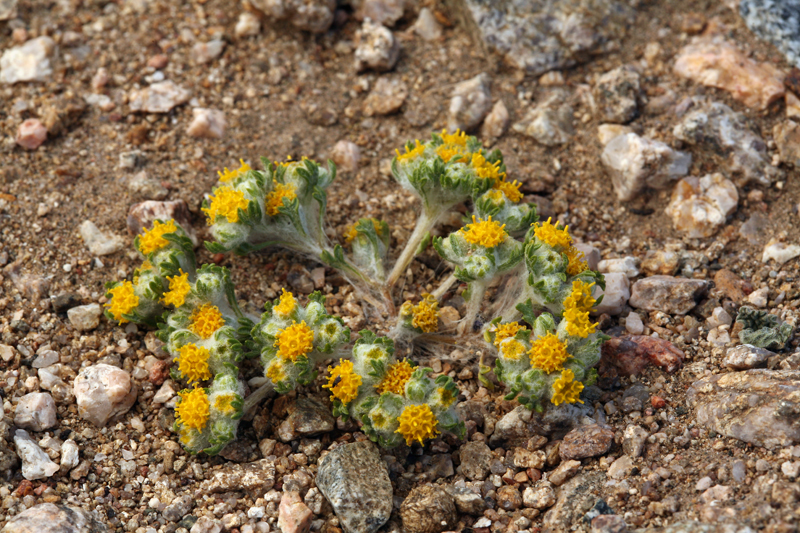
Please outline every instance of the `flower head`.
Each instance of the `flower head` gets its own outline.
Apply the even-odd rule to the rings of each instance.
[[[139,298],[135,294],[133,284],[129,281],[125,281],[109,291],[112,296],[110,301],[103,305],[109,308],[109,311],[115,320],[122,324],[127,322],[123,315],[128,314],[139,305]]]
[[[524,344],[517,340],[512,338],[510,338],[499,344],[499,349],[501,357],[506,360],[515,361],[519,360],[526,349]]]
[[[522,326],[517,322],[504,323],[506,324],[500,323],[496,324],[493,328],[495,335],[494,343],[497,348],[503,340],[513,337],[520,331],[528,329],[524,326]]]
[[[269,216],[275,216],[280,213],[279,208],[284,205],[284,197],[290,201],[297,198],[296,187],[292,184],[283,184],[273,181],[273,189],[266,197],[266,211]]]
[[[391,392],[402,396],[405,391],[405,386],[413,372],[413,368],[406,358],[389,366],[388,370],[383,378],[375,387],[380,395],[386,392]]]
[[[278,354],[281,358],[290,360],[293,362],[299,357],[305,355],[313,349],[314,332],[303,320],[299,325],[296,321],[292,324],[278,333],[274,346],[278,347]]]
[[[420,405],[409,405],[404,409],[402,414],[398,418],[399,428],[395,431],[404,437],[407,445],[411,445],[412,442],[417,441],[421,444],[427,439],[435,437],[439,432],[436,428],[438,422],[435,416],[427,404]]]
[[[271,380],[274,384],[278,384],[278,383],[287,379],[287,375],[284,370],[283,365],[283,361],[279,358],[274,358],[271,362],[266,369],[265,376]]]
[[[498,180],[493,187],[494,190],[502,191],[509,200],[513,203],[518,203],[523,197],[523,196],[519,189],[521,185],[517,180],[510,182],[503,180]]]
[[[412,326],[419,329],[425,333],[435,333],[438,329],[438,302],[435,297],[429,294],[423,294],[423,299],[415,306],[411,306],[410,311],[412,315]]]
[[[582,311],[576,308],[565,308],[564,314],[564,318],[567,322],[566,331],[568,335],[577,337],[584,338],[595,332],[596,326],[599,324],[590,322],[588,311]]]
[[[414,159],[419,156],[424,152],[426,146],[420,143],[419,140],[415,140],[415,147],[409,150],[406,145],[406,154],[401,154],[399,150],[396,150],[397,156],[397,162],[403,162],[409,160]]]
[[[573,370],[565,369],[561,372],[561,376],[553,383],[553,392],[551,400],[554,405],[558,405],[565,402],[570,403],[580,402],[582,405],[584,402],[578,398],[584,387],[583,383],[574,380],[574,375]]]
[[[158,250],[168,245],[169,241],[162,237],[166,234],[176,232],[177,228],[174,220],[170,220],[165,223],[160,223],[158,220],[154,221],[152,229],[143,231],[139,238],[139,250],[142,254],[146,255]]]
[[[227,186],[217,188],[214,192],[214,196],[210,197],[210,203],[208,208],[202,208],[202,211],[206,213],[208,226],[214,224],[218,216],[225,217],[229,223],[235,223],[239,221],[238,209],[246,210],[250,202],[245,198],[244,193]]]
[[[237,413],[237,408],[232,404],[237,398],[236,394],[229,392],[227,393],[222,393],[215,396],[214,401],[214,409],[222,414],[226,416],[231,416]]]
[[[358,233],[356,229],[355,224],[349,226],[344,235],[346,243],[350,243],[357,237]]]
[[[471,164],[478,177],[484,179],[490,179],[496,182],[504,180],[506,174],[500,171],[500,162],[489,163],[481,153],[477,152],[472,154]]]
[[[220,182],[226,183],[232,180],[245,172],[252,170],[250,166],[241,159],[239,159],[241,166],[237,169],[230,171],[226,166],[223,172],[218,171],[219,179]]]
[[[446,129],[443,129],[440,135],[445,145],[455,145],[463,147],[466,147],[467,136],[466,133],[458,129],[452,134],[447,133]]]
[[[217,306],[215,306],[207,303],[194,310],[190,318],[190,324],[188,329],[196,334],[203,339],[211,337],[216,330],[225,325],[224,319]]]
[[[555,334],[550,333],[540,338],[532,343],[532,347],[529,352],[530,360],[532,367],[536,368],[548,373],[561,369],[563,364],[570,356],[566,348],[566,344],[559,340]]]
[[[562,228],[558,228],[558,221],[555,225],[551,224],[552,217],[548,219],[545,223],[536,224],[534,231],[536,237],[552,247],[561,247],[568,250],[572,243],[572,238],[569,233],[568,226]]]
[[[289,292],[282,288],[282,293],[280,297],[280,303],[273,308],[274,312],[283,317],[290,315],[297,307],[296,300],[291,292]]]
[[[330,374],[327,384],[322,387],[331,390],[331,400],[338,399],[345,405],[355,399],[358,395],[358,389],[362,382],[361,376],[353,372],[353,363],[348,360],[340,359],[340,364],[336,367],[328,367]]]
[[[490,215],[486,221],[478,219],[473,215],[472,222],[460,230],[465,238],[468,242],[488,248],[492,248],[498,245],[504,241],[507,235],[504,229],[506,224],[501,225],[499,222],[493,221]]]
[[[205,390],[201,388],[195,388],[190,391],[185,390],[178,393],[181,399],[176,408],[176,416],[180,425],[197,430],[202,430],[208,421],[210,404]]]
[[[458,145],[444,144],[436,148],[436,154],[446,163],[457,157],[462,158],[464,154],[463,147]]]
[[[572,309],[572,308],[587,312],[591,310],[597,300],[592,297],[592,289],[595,284],[593,283],[587,283],[580,280],[574,280],[572,284],[572,292],[564,301],[564,307]]]
[[[566,253],[568,258],[567,274],[571,276],[575,276],[583,272],[588,269],[588,263],[585,259],[585,254],[573,246],[570,246]]]
[[[177,358],[179,365],[179,370],[189,383],[192,383],[209,379],[212,377],[208,363],[210,353],[207,348],[190,343],[179,348],[179,357]]]
[[[440,402],[445,409],[450,407],[456,399],[457,395],[451,390],[440,386],[437,390]]]
[[[166,278],[169,280],[169,291],[164,294],[163,301],[164,305],[173,305],[176,307],[180,307],[185,303],[185,299],[191,290],[191,286],[188,280],[188,274],[183,272],[181,268],[178,275]]]

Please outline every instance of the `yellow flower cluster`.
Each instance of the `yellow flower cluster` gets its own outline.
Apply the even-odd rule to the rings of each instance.
[[[220,182],[226,183],[234,179],[245,172],[252,170],[250,166],[241,159],[239,159],[241,166],[237,169],[230,171],[226,166],[223,172],[218,171],[219,179]]]
[[[328,383],[322,387],[331,391],[331,400],[338,399],[345,405],[355,399],[358,395],[358,389],[362,382],[362,377],[353,371],[353,363],[348,360],[340,359],[340,364],[336,367],[327,367],[330,373]]]
[[[194,310],[190,318],[190,324],[188,329],[196,334],[203,339],[210,338],[214,332],[225,324],[224,318],[217,307],[207,303]]]
[[[489,163],[481,153],[477,152],[472,154],[471,160],[471,164],[478,177],[484,179],[491,179],[496,183],[498,183],[505,180],[506,174],[500,171],[500,162]]]
[[[236,397],[235,393],[224,393],[216,395],[214,402],[214,409],[226,416],[232,416],[237,413],[237,409],[232,404]]]
[[[507,360],[516,361],[520,359],[521,355],[525,352],[526,348],[525,345],[516,339],[510,338],[499,344],[498,348],[502,357]]]
[[[163,236],[166,234],[176,232],[177,228],[174,220],[170,220],[165,223],[154,221],[152,230],[145,230],[139,237],[139,249],[142,254],[146,255],[158,250],[170,244]]]
[[[438,302],[435,297],[429,294],[423,294],[423,298],[418,305],[411,307],[411,312],[413,316],[412,321],[412,326],[419,329],[425,333],[435,333],[438,329]]]
[[[164,294],[163,301],[164,305],[173,305],[176,307],[180,307],[185,303],[185,299],[191,290],[191,286],[188,280],[188,274],[183,272],[181,268],[178,275],[167,277],[169,284],[169,291]]]
[[[303,356],[310,352],[313,348],[314,332],[303,320],[299,325],[296,321],[292,324],[278,333],[274,346],[278,347],[278,354],[282,359],[294,362],[298,357]]]
[[[209,208],[202,208],[202,210],[207,216],[207,225],[213,225],[219,215],[226,218],[229,223],[235,223],[239,221],[238,209],[246,210],[250,202],[244,196],[243,192],[232,189],[231,187],[224,186],[217,188],[210,200]]]
[[[570,246],[566,253],[568,258],[567,274],[571,276],[575,276],[588,269],[588,264],[585,258],[585,254],[577,249],[573,246]]]
[[[532,367],[536,368],[548,373],[561,369],[563,364],[570,356],[565,345],[555,334],[550,333],[538,339],[532,343],[532,347],[529,354]]]
[[[534,231],[535,236],[547,244],[555,248],[560,247],[564,249],[569,249],[572,243],[572,238],[569,233],[568,226],[562,228],[558,228],[558,221],[555,225],[551,224],[552,217],[548,219],[545,223],[536,223]]]
[[[513,337],[520,331],[528,329],[524,326],[521,326],[517,321],[504,324],[500,323],[493,326],[495,337],[494,343],[497,348],[503,340]]]
[[[566,369],[562,371],[561,375],[553,384],[553,394],[550,402],[557,406],[563,403],[573,403],[578,402],[582,404],[585,403],[578,398],[584,387],[583,383],[574,380],[574,374],[572,370]]]
[[[122,315],[128,314],[139,305],[139,298],[135,294],[133,284],[129,281],[125,281],[109,291],[112,296],[111,300],[103,305],[108,308],[114,319],[120,324],[128,322]]]
[[[266,207],[266,211],[269,216],[275,216],[279,214],[279,208],[284,205],[283,200],[285,198],[291,201],[297,198],[296,187],[291,184],[283,184],[273,181],[273,189],[266,197],[265,201]]]
[[[274,307],[273,310],[275,313],[283,317],[286,317],[292,313],[296,308],[296,300],[291,292],[286,291],[284,288],[280,298],[279,304]]]
[[[406,384],[410,378],[413,372],[413,368],[406,358],[391,365],[383,378],[375,387],[379,394],[390,392],[400,395],[404,394]]]
[[[425,149],[425,145],[421,144],[419,140],[415,140],[415,147],[409,151],[406,147],[406,153],[402,154],[396,148],[397,160],[398,162],[402,162],[414,159],[419,156],[423,153]]]
[[[284,370],[282,360],[279,358],[275,358],[269,365],[266,370],[265,374],[272,382],[276,384],[280,382],[285,380],[287,376]]]
[[[473,222],[460,230],[465,238],[468,242],[488,248],[492,248],[502,243],[505,239],[507,235],[505,231],[505,224],[501,225],[498,221],[492,221],[491,216],[486,220],[479,220],[473,215]]]
[[[175,410],[178,423],[186,428],[201,430],[205,427],[209,417],[210,404],[205,390],[201,388],[195,388],[190,391],[185,390],[178,393],[181,399]]]
[[[358,233],[355,223],[354,225],[349,226],[344,235],[346,243],[350,243],[357,237]],[[381,230],[381,222],[377,219],[371,218],[372,223],[376,233],[380,234]]]
[[[592,288],[595,283],[586,283],[579,280],[574,280],[571,294],[564,301],[564,318],[567,322],[566,330],[569,335],[584,338],[595,332],[597,323],[592,323],[589,318],[589,313],[596,302],[592,295]]]
[[[438,421],[427,404],[420,405],[409,405],[404,409],[402,414],[398,418],[399,428],[395,431],[404,437],[407,445],[411,445],[412,442],[417,441],[421,444],[427,439],[435,437],[439,432],[436,428]]]
[[[189,383],[210,379],[212,375],[209,368],[208,361],[210,354],[209,350],[205,347],[190,343],[179,348],[179,357],[177,358],[179,365],[179,370]]]

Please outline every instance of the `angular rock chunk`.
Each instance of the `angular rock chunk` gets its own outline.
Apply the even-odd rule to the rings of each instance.
[[[34,480],[48,478],[54,475],[59,469],[59,465],[53,462],[49,457],[30,436],[24,429],[17,429],[14,436],[14,442],[17,450],[17,454],[20,458],[22,462],[22,474],[25,479]]]
[[[632,307],[652,311],[659,310],[669,314],[675,314],[684,315],[694,308],[698,299],[704,295],[708,289],[708,281],[659,275],[637,281],[632,288],[632,294],[629,302]]]
[[[573,108],[568,99],[569,95],[568,91],[561,89],[555,89],[546,96],[519,121],[511,127],[514,131],[533,138],[538,142],[546,146],[555,146],[566,143],[574,133],[574,129],[572,125],[573,115]]]
[[[334,419],[329,409],[320,402],[310,398],[300,398],[287,408],[289,416],[278,428],[277,433],[279,438],[284,442],[288,442],[302,436],[311,436],[331,431],[334,427]]]
[[[559,447],[559,453],[562,460],[580,459],[599,456],[605,454],[610,448],[613,442],[614,436],[614,432],[609,428],[602,427],[594,424],[577,427],[565,435]]]
[[[190,97],[190,92],[171,81],[167,80],[151,84],[150,86],[139,90],[132,91],[129,97],[129,105],[132,111],[141,111],[149,113],[168,113],[171,109],[188,101]]]
[[[367,19],[357,34],[357,47],[355,52],[356,70],[361,71],[369,69],[383,72],[390,70],[395,66],[399,57],[400,45],[391,30]]]
[[[484,72],[470,79],[460,82],[455,86],[449,107],[448,127],[452,132],[457,129],[469,130],[479,125],[489,112],[492,106],[491,97],[491,77]]]
[[[777,371],[758,369],[713,375],[693,383],[686,393],[687,404],[694,409],[696,419],[699,424],[720,434],[770,449],[800,444],[800,371],[786,370]]]
[[[726,218],[736,210],[738,203],[738,193],[735,185],[719,173],[705,175],[701,178],[693,176],[687,177],[679,181],[673,191],[670,203],[666,209],[667,215],[671,217],[676,230],[684,232],[690,238],[703,238],[711,236],[726,223]]]
[[[559,491],[556,503],[544,516],[543,523],[545,529],[551,531],[571,531],[572,525],[581,523],[585,514],[595,506],[600,496],[605,476],[596,472],[580,474],[562,485]]]
[[[106,525],[98,520],[89,512],[77,507],[47,503],[42,503],[25,510],[8,521],[2,531],[4,533],[105,533],[107,529]]]
[[[31,393],[22,397],[19,401],[15,411],[14,422],[18,427],[35,432],[42,431],[56,426],[58,422],[55,403],[51,395],[47,393]]]
[[[593,95],[602,121],[625,124],[634,119],[638,113],[638,105],[641,95],[640,76],[631,66],[621,66],[601,75],[593,89]]]
[[[454,528],[457,520],[456,506],[453,497],[443,488],[437,485],[427,484],[413,488],[400,506],[400,514],[403,524],[403,529],[411,533],[438,533]]]
[[[663,368],[668,372],[673,372],[681,366],[685,357],[684,353],[668,341],[648,336],[636,335],[630,335],[611,339],[602,345],[601,372],[613,366],[622,376],[638,375],[651,363]]]
[[[725,358],[722,363],[722,365],[732,370],[746,370],[766,366],[768,360],[776,354],[774,352],[748,344],[743,344],[727,350]]]
[[[80,417],[100,427],[104,426],[113,417],[128,411],[137,398],[138,390],[127,371],[107,364],[98,364],[89,367],[83,368],[74,381],[74,393]]]
[[[263,459],[255,462],[240,464],[226,464],[207,474],[208,478],[200,484],[200,493],[222,493],[240,490],[253,490],[262,493],[270,490],[274,486],[276,472],[274,462],[270,459]]]
[[[391,516],[393,491],[386,464],[382,459],[375,445],[369,440],[341,445],[330,452],[320,461],[316,484],[331,504],[345,532],[350,533],[360,532],[372,533],[382,526]]]
[[[28,81],[47,81],[52,73],[50,58],[54,53],[56,46],[55,42],[49,36],[42,36],[28,41],[19,46],[7,49],[0,58],[0,82],[11,84]]]

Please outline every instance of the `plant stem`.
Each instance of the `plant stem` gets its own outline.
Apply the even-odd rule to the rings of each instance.
[[[392,270],[387,279],[386,287],[390,289],[396,284],[398,280],[404,273],[416,254],[417,249],[427,233],[434,227],[441,215],[431,216],[426,209],[423,208],[414,230],[401,254],[398,258]]]
[[[267,382],[249,395],[243,402],[243,413],[245,414],[258,404],[274,389],[274,385],[270,379]]]
[[[474,281],[470,283],[469,294],[469,300],[467,301],[465,317],[460,324],[458,329],[461,334],[467,334],[472,332],[473,326],[485,294],[488,284],[484,281]]]
[[[451,273],[440,285],[440,286],[433,291],[431,295],[438,300],[442,297],[457,280],[454,273]]]

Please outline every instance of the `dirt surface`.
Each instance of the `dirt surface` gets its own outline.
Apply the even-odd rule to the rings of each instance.
[[[199,237],[209,237],[199,206],[217,180],[217,169],[237,167],[239,157],[259,167],[259,157],[326,160],[337,140],[350,140],[361,148],[359,170],[341,173],[329,191],[328,236],[342,242],[344,229],[360,217],[376,216],[390,223],[393,253],[398,253],[414,226],[418,205],[386,172],[396,147],[444,128],[453,84],[487,71],[492,77],[492,101],[503,100],[515,123],[545,90],[537,81],[484,56],[459,26],[445,27],[443,39],[427,43],[410,30],[417,13],[412,8],[393,29],[403,48],[398,64],[390,73],[356,73],[352,49],[359,22],[343,15],[326,34],[313,35],[266,21],[257,37],[236,38],[233,30],[242,7],[235,1],[179,2],[151,1],[138,11],[125,2],[21,2],[18,21],[0,24],[0,50],[13,46],[12,29],[24,26],[29,38],[48,34],[59,44],[52,81],[0,87],[0,127],[5,138],[0,150],[0,322],[3,344],[29,350],[0,363],[0,389],[9,425],[19,397],[37,388],[31,354],[46,343],[60,353],[68,385],[81,367],[113,355],[127,371],[144,368],[146,331],[107,322],[88,333],[76,332],[65,315],[54,312],[51,298],[72,292],[84,303],[103,302],[104,282],[129,277],[140,261],[131,248],[125,220],[133,198],[127,182],[142,169],[169,190],[167,200],[183,199],[190,208]],[[679,249],[703,254],[715,240],[728,240],[717,260],[695,270],[692,277],[711,280],[717,270],[729,269],[749,282],[749,291],[769,287],[769,307],[786,320],[797,316],[797,259],[780,267],[760,262],[763,247],[771,237],[800,242],[797,207],[800,189],[794,168],[782,165],[787,177],[778,186],[741,188],[739,207],[716,237],[689,240],[675,231],[665,211],[670,191],[650,192],[628,203],[619,203],[601,161],[596,119],[579,102],[575,109],[576,133],[568,143],[552,149],[509,130],[493,146],[503,151],[510,178],[523,182],[523,192],[545,198],[539,210],[565,221],[576,238],[597,247],[604,259],[629,255],[641,259],[648,250]],[[595,402],[598,407],[617,401],[631,384],[639,381],[667,402],[661,410],[645,406],[636,419],[618,409],[606,413],[618,441],[608,456],[583,460],[584,471],[604,471],[620,453],[621,432],[629,422],[659,428],[671,437],[689,434],[686,445],[669,441],[636,460],[638,472],[655,472],[668,455],[682,467],[645,495],[646,475],[631,475],[627,494],[603,487],[605,501],[632,527],[660,526],[684,519],[733,520],[771,531],[795,531],[800,520],[795,502],[769,501],[764,508],[753,481],[768,472],[778,475],[789,449],[766,450],[697,427],[683,397],[689,385],[703,375],[720,372],[724,349],[707,343],[703,322],[726,295],[713,291],[687,318],[640,311],[647,334],[655,332],[686,352],[684,367],[672,375],[652,366],[640,377],[610,380]],[[18,468],[0,483],[1,516],[10,517],[39,502],[61,502],[103,512],[111,529],[138,532],[188,530],[192,523],[165,521],[150,503],[197,488],[207,469],[230,462],[224,457],[189,456],[167,443],[177,441],[169,429],[172,411],[149,401],[159,387],[143,376],[138,402],[120,421],[100,430],[80,419],[73,401],[58,404],[59,426],[52,436],[75,439],[90,467],[84,477],[71,478],[67,472],[26,486]],[[748,115],[775,154],[771,128],[786,118],[783,99],[763,111],[750,110],[721,90],[705,88],[672,74],[673,57],[689,38],[683,28],[689,13],[715,26],[757,61],[791,69],[774,48],[754,38],[734,12],[715,0],[640,3],[631,35],[615,50],[562,73],[569,90],[589,90],[595,77],[625,63],[642,63],[643,92],[652,97],[673,89],[677,99],[704,94]],[[320,264],[276,249],[245,257],[213,256],[200,247],[198,260],[230,267],[239,298],[254,313],[277,294],[292,270],[318,268]],[[502,400],[502,391],[487,391],[477,379],[477,351],[486,349],[477,338],[427,344],[410,357],[441,361],[439,371],[452,372],[466,398],[485,402],[492,424],[517,404]],[[117,106],[108,112],[91,105],[65,122],[64,131],[31,152],[13,143],[20,122],[93,92],[91,80],[101,67],[111,76],[103,91]],[[200,496],[191,515],[229,518],[225,529],[237,531],[262,521],[277,529],[277,497],[236,492]],[[164,77],[191,91],[191,101],[164,114],[134,113],[127,106],[127,95],[155,73],[147,61],[159,53],[169,57]],[[259,442],[273,437],[289,399],[268,399],[256,416],[243,421],[236,447],[237,461],[260,460]],[[656,115],[643,114],[630,125],[635,131],[693,153],[691,176],[717,171],[720,159],[682,145],[670,134],[677,118],[671,111]],[[747,480],[736,484],[732,517],[707,514],[695,486],[705,475],[724,485],[734,460],[747,464]],[[360,108],[378,77],[400,78],[409,86],[409,96],[398,114],[364,117]],[[412,264],[412,275],[394,295],[397,304],[431,290],[449,273],[432,249]],[[186,134],[194,106],[224,110],[229,125],[223,139],[195,139]],[[126,240],[124,251],[96,259],[87,249],[77,230],[85,219]],[[420,479],[427,448],[395,452],[402,474],[397,474],[395,498],[401,500]],[[486,512],[493,532],[541,529],[542,514],[497,508]],[[227,43],[221,57],[198,66],[189,58],[192,44],[221,34]],[[323,288],[332,311],[342,315],[349,286],[329,268]],[[313,461],[303,466],[296,443],[278,444],[275,451],[288,471],[317,469]],[[756,211],[768,217],[768,225],[754,245],[739,237],[738,228]],[[393,326],[393,319],[368,313],[354,324],[384,333]],[[613,336],[624,332],[626,309],[620,316],[601,317],[601,328]],[[135,170],[120,169],[120,153],[141,150],[144,164]],[[123,451],[132,452],[141,480],[119,473]],[[655,39],[662,47],[661,60],[652,67],[642,60],[645,46]],[[338,526],[329,508],[323,508],[313,527],[334,533]],[[335,440],[353,440],[353,427],[320,436],[323,448]],[[317,125],[313,108],[335,116],[335,124]],[[323,397],[320,381],[295,393]],[[459,528],[471,528],[480,517],[461,515]],[[458,465],[457,442],[443,444]],[[266,508],[264,518],[246,515],[252,507]],[[430,5],[445,21],[454,19],[439,5]],[[258,376],[259,367],[245,367],[245,379]],[[450,304],[458,308],[460,297],[452,291]],[[487,425],[476,429],[488,440]],[[384,527],[399,528],[399,519]],[[439,228],[443,235],[457,226]],[[686,333],[699,324],[699,334]]]

